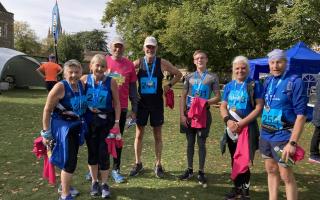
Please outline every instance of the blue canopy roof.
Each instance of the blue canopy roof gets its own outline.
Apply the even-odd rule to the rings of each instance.
[[[287,71],[288,71],[293,74],[301,75],[305,73],[314,74],[318,74],[320,71],[320,54],[316,52],[309,48],[306,44],[302,42],[299,42],[286,51],[288,62]],[[250,70],[250,77],[254,79],[259,79],[259,73],[269,73],[268,59],[266,56],[265,58],[261,58],[249,60]]]

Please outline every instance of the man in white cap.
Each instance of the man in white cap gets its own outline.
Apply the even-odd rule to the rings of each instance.
[[[287,63],[287,58],[285,52],[279,49],[276,49],[268,54],[268,59],[271,76],[266,79],[264,83],[264,100],[265,104],[263,110],[261,121],[261,128],[259,148],[265,163],[265,167],[268,175],[268,181],[269,199],[278,200],[278,190],[281,178],[285,184],[286,196],[288,200],[294,200],[298,199],[298,191],[297,186],[293,172],[292,165],[288,162],[289,158],[295,154],[298,141],[303,130],[306,119],[307,94],[302,79],[295,75],[291,75],[286,71]],[[278,151],[282,149],[282,153]]]
[[[123,135],[125,125],[127,117],[128,107],[128,96],[131,102],[131,106],[132,110],[128,117],[134,120],[136,119],[137,107],[137,89],[136,84],[137,78],[134,65],[131,61],[123,56],[125,48],[123,39],[119,37],[115,37],[111,42],[110,49],[112,56],[106,56],[107,67],[107,71],[108,75],[113,77],[116,81],[118,85],[119,92],[119,96],[121,108],[121,113],[119,125],[121,134]],[[116,183],[121,183],[124,181],[124,177],[120,173],[121,156],[122,148],[117,148],[117,158],[114,157],[113,164],[112,176]]]
[[[162,58],[156,57],[157,47],[157,41],[153,36],[148,36],[145,40],[143,47],[145,55],[144,57],[134,61],[135,68],[138,68],[138,83],[139,81],[138,92],[140,97],[138,101],[137,121],[136,134],[134,145],[135,151],[135,165],[131,171],[129,176],[136,176],[144,169],[141,161],[142,143],[144,132],[144,128],[147,124],[148,119],[150,116],[150,124],[153,128],[153,133],[155,141],[155,155],[156,153],[155,172],[157,178],[164,178],[164,173],[161,162],[162,146],[162,134],[161,129],[164,122],[164,110],[163,93],[165,93],[176,83],[180,80],[182,76],[181,72],[168,61]],[[175,77],[168,84],[163,87],[162,85],[162,81],[164,77],[163,73],[165,70]]]

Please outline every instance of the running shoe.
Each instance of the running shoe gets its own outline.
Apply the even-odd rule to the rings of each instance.
[[[109,198],[110,197],[110,193],[109,186],[107,184],[103,184],[101,188],[102,188],[101,193],[101,197],[104,198]]]
[[[116,183],[123,183],[125,181],[124,177],[120,174],[119,170],[112,170],[111,174],[113,178]]]
[[[74,200],[74,199],[70,193],[67,197],[63,198],[60,196],[58,200]]]
[[[132,169],[129,174],[129,176],[136,176],[140,174],[142,171],[143,173],[143,167],[142,163],[136,163],[134,167]]]
[[[200,171],[198,173],[198,177],[197,177],[199,184],[201,184],[205,189],[207,186],[207,178],[205,176],[204,172]]]
[[[240,200],[250,200],[249,189],[242,189],[242,192]]]
[[[188,168],[189,169],[186,169],[184,173],[181,175],[177,177],[181,180],[188,180],[192,178],[193,176],[193,170]]]
[[[79,195],[80,193],[77,189],[71,186],[70,189],[70,191],[69,191],[73,198],[74,197],[75,197]],[[58,193],[61,194],[62,192],[62,188],[61,183],[58,188]]]
[[[98,196],[100,193],[100,186],[98,182],[94,182],[93,184],[92,182],[90,193],[91,196]]]
[[[157,165],[157,167],[156,165],[154,171],[157,178],[164,178],[164,171],[161,165]]]
[[[231,187],[230,193],[229,191],[226,195],[225,193],[225,200],[233,200],[238,199],[242,197],[242,192],[240,188],[237,188],[233,187],[232,189]]]
[[[316,156],[318,155],[314,156],[309,156],[311,157],[307,160],[311,163],[320,164],[320,156]]]

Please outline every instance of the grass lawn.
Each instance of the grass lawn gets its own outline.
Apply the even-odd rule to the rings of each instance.
[[[128,178],[125,184],[116,184],[110,180],[112,199],[200,199],[208,199],[212,200],[223,199],[224,193],[228,191],[232,185],[230,179],[230,157],[228,152],[224,155],[220,154],[219,141],[223,131],[223,124],[217,108],[211,108],[213,119],[210,135],[207,141],[207,153],[206,172],[209,183],[208,188],[203,188],[197,183],[196,178],[189,181],[179,181],[176,177],[182,173],[186,167],[186,140],[184,135],[179,132],[179,121],[178,98],[181,86],[177,85],[175,92],[176,105],[172,111],[165,107],[165,123],[163,127],[163,165],[166,172],[164,180],[155,178],[153,170],[154,162],[154,149],[153,136],[149,127],[146,128],[143,150],[143,163],[146,171],[140,177]],[[1,93],[0,99],[0,200],[18,200],[58,199],[57,187],[48,185],[46,181],[41,178],[42,160],[37,160],[31,151],[33,140],[38,136],[41,125],[42,110],[45,102],[46,90],[11,90]],[[299,189],[299,199],[306,200],[320,200],[320,165],[311,164],[307,162],[310,141],[313,129],[313,125],[307,124],[299,143],[307,152],[306,159],[294,167]],[[263,161],[257,152],[251,176],[251,197],[255,200],[263,200],[268,199],[266,174],[264,170]],[[90,183],[84,180],[84,175],[87,170],[87,149],[85,145],[80,148],[78,166],[74,177],[73,184],[82,194],[75,199],[81,200],[90,199],[89,191]],[[125,132],[125,144],[122,161],[122,173],[127,176],[134,162],[134,153],[133,144],[135,132],[133,127]],[[198,170],[198,158],[196,149],[193,169]],[[280,199],[285,199],[283,183],[280,188]]]

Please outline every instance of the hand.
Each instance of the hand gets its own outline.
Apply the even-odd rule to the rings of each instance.
[[[236,133],[238,128],[238,125],[237,127],[236,122],[232,120],[228,120],[227,125],[227,126],[230,130],[231,132]]]
[[[42,138],[42,143],[46,146],[48,146],[50,144],[50,140],[46,139],[43,137]]]
[[[289,143],[288,142],[284,148],[283,147],[282,157],[281,159],[287,163],[289,158],[289,157],[294,155],[296,150],[296,147],[292,145]]]
[[[119,124],[120,123],[114,123],[113,129],[114,128],[118,128],[120,131]]]
[[[170,88],[169,85],[165,85],[163,88],[164,92],[165,95],[166,93]]]
[[[188,127],[187,124],[187,117],[184,115],[183,114],[180,118],[180,123],[186,127]]]

